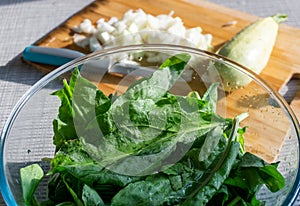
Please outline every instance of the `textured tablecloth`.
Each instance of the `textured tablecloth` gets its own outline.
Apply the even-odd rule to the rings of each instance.
[[[7,119],[9,114],[13,107],[19,99],[35,82],[41,78],[44,74],[21,62],[19,56],[23,49],[28,45],[32,44],[70,16],[90,3],[93,0],[4,0],[0,0],[0,129],[2,129],[4,124]],[[289,20],[285,23],[300,28],[300,0],[212,0],[211,0],[209,1],[259,16],[263,17],[278,13],[285,13],[289,15]],[[0,206],[5,204],[0,196]],[[300,199],[299,197],[295,205],[300,205]]]

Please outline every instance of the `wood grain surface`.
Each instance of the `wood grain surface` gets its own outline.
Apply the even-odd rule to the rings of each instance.
[[[194,27],[199,26],[203,29],[203,33],[209,33],[213,35],[212,46],[217,47],[227,41],[245,26],[259,18],[255,16],[220,6],[204,0],[157,0],[153,1],[145,0],[132,0],[128,1],[120,0],[99,0],[94,2],[71,17],[37,41],[34,45],[59,48],[68,48],[80,51],[85,53],[89,53],[89,51],[78,47],[74,44],[72,36],[72,27],[79,24],[86,18],[90,19],[94,23],[101,18],[109,19],[114,16],[121,18],[126,10],[142,8],[146,12],[154,15],[163,14],[168,14],[172,9],[174,12],[174,16],[179,16],[183,21],[186,27]],[[244,112],[246,108],[253,118],[249,118],[244,123],[252,125],[246,140],[246,147],[248,151],[252,151],[261,156],[268,161],[274,161],[279,153],[282,145],[289,131],[289,122],[282,117],[286,115],[277,108],[270,106],[268,101],[271,99],[262,92],[258,91],[255,84],[251,84],[250,86],[241,91],[236,91],[227,97],[237,104],[229,104],[227,113],[229,116],[234,115],[240,112]],[[277,91],[285,85],[291,78],[299,73],[300,69],[300,30],[281,23],[276,43],[269,62],[260,75],[268,83]],[[300,110],[300,93],[298,92],[291,104],[298,117]],[[54,69],[54,67],[38,64],[30,63],[39,69],[48,72]],[[237,24],[229,26],[223,26],[232,21],[236,21]],[[248,103],[248,105],[241,105],[241,100]],[[109,85],[109,91],[113,91]],[[257,114],[257,118],[253,117]],[[268,121],[271,119],[275,121]]]

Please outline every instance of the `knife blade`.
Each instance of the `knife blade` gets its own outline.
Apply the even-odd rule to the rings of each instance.
[[[56,66],[61,66],[77,58],[80,58],[86,55],[78,51],[73,50],[64,48],[57,48],[45,47],[30,45],[25,48],[22,54],[23,59],[27,61],[44,64]],[[99,60],[95,59],[90,61],[84,65],[85,68],[89,67],[89,70],[96,74],[96,73],[100,73],[107,72],[111,74],[120,75],[126,75],[131,74],[135,76],[149,76],[156,70],[151,68],[138,65],[135,61],[118,62],[114,62],[109,58],[104,58]]]

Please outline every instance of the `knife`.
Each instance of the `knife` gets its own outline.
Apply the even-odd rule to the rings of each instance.
[[[82,53],[74,50],[62,48],[52,48],[48,47],[32,46],[27,46],[24,50],[22,54],[23,59],[27,61],[38,63],[46,64],[56,66],[60,66],[67,63],[68,62],[81,57],[82,57],[86,55]]]
[[[86,54],[74,50],[63,48],[57,48],[45,47],[30,45],[25,48],[22,54],[23,59],[27,61],[44,64],[56,66],[61,66],[77,58],[85,56]],[[99,72],[101,73],[106,72],[119,75],[126,75],[131,74],[135,76],[149,76],[156,70],[151,68],[138,65],[135,61],[117,62],[112,62],[110,58],[104,58],[100,60],[93,60],[85,64],[84,66],[87,67],[95,73]]]

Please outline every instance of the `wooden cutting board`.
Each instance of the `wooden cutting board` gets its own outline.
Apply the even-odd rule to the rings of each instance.
[[[78,25],[86,18],[94,22],[101,18],[109,19],[114,16],[120,19],[127,10],[141,8],[147,13],[154,15],[167,14],[172,10],[174,11],[174,16],[179,16],[183,21],[186,27],[194,27],[199,26],[203,29],[203,33],[209,33],[213,35],[212,46],[218,46],[226,41],[251,22],[256,21],[258,17],[217,5],[204,0],[132,0],[128,1],[120,0],[97,0],[72,16],[56,28],[37,41],[35,45],[59,48],[67,48],[77,50],[86,53],[90,52],[75,45],[73,41],[71,27]],[[281,24],[277,40],[267,67],[263,70],[260,76],[266,80],[275,90],[279,90],[290,80],[292,76],[296,77],[300,70],[300,30],[283,24]],[[250,132],[251,136],[246,138],[247,150],[254,152],[268,161],[274,161],[279,153],[289,128],[288,122],[282,121],[268,123],[267,125],[260,122],[254,122],[257,126],[256,130]],[[298,93],[291,104],[297,115],[300,116],[300,93]],[[29,63],[39,69],[48,72],[55,68],[47,65]],[[261,132],[263,129],[265,136],[263,139],[255,136],[255,132]],[[240,97],[244,94],[232,94],[230,98]],[[235,25],[226,26],[229,22],[236,21]],[[236,113],[236,105],[232,105],[232,112]],[[274,117],[280,119],[280,115],[285,115],[277,113]],[[272,133],[277,134],[276,138],[272,137]],[[258,115],[262,115],[263,111],[260,111]],[[248,101],[254,101],[250,97]]]

